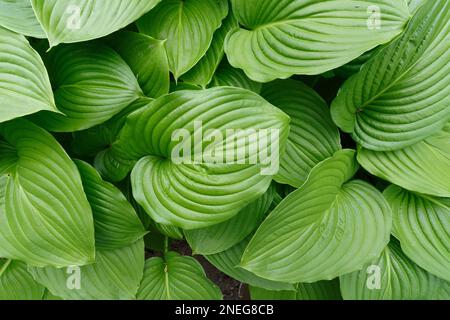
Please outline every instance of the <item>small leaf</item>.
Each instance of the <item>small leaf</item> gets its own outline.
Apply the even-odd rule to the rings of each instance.
[[[0,300],[40,300],[43,298],[45,287],[36,282],[28,271],[25,263],[19,261],[3,259],[0,259]]]
[[[238,87],[252,91],[258,94],[261,92],[262,84],[252,80],[247,77],[244,72],[240,69],[236,69],[229,65],[228,61],[224,59],[216,72],[213,77],[210,87],[229,86]]]

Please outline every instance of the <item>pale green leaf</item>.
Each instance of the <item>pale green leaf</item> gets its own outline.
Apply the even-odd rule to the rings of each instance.
[[[0,259],[0,300],[41,300],[43,297],[45,288],[34,280],[30,273],[27,271],[27,267],[25,263],[19,261],[3,259]]]
[[[221,25],[222,19],[226,17],[228,11],[227,4],[227,0],[165,0],[159,4],[156,8],[138,20],[137,24],[140,32],[161,40],[167,40],[165,44],[170,68],[176,80],[188,71],[204,56],[211,44],[214,33]]]
[[[211,81],[224,55],[224,44],[225,38],[229,31],[237,27],[238,25],[236,20],[231,12],[226,19],[222,23],[222,25],[214,34],[211,45],[206,53],[194,67],[180,78],[185,82],[194,84],[205,88]]]
[[[411,261],[401,250],[399,243],[394,238],[377,259],[374,259],[358,271],[345,275],[340,278],[340,284],[342,296],[346,300],[415,300],[436,299],[439,294],[443,294],[440,289],[446,285],[449,286],[447,282],[436,277],[422,269]]]
[[[31,0],[0,0],[0,25],[8,29],[21,34],[37,38],[46,38],[46,35],[39,23],[36,17],[31,4]]]
[[[274,178],[278,183],[288,184],[297,188],[301,186],[306,180],[312,168],[320,162],[332,156],[337,150],[341,149],[339,131],[331,119],[329,108],[324,100],[312,89],[298,81],[292,80],[280,80],[264,85],[261,94],[265,99],[282,110],[291,117],[291,127],[285,152],[281,159],[280,168],[278,173]]]
[[[19,119],[5,123],[0,126],[0,136],[11,146],[16,150],[16,163],[0,176],[0,256],[21,260],[31,265],[42,266],[57,266],[80,265],[91,263],[94,259],[94,227],[91,209],[84,193],[80,176],[76,166],[53,137],[42,129],[23,119]],[[4,151],[0,149],[0,155]]]
[[[68,300],[130,300],[135,298],[139,285],[143,275],[144,261],[144,241],[140,240],[133,244],[122,248],[111,250],[97,250],[95,262],[90,265],[79,267],[55,268],[50,267],[42,268],[31,267],[29,270],[35,279],[47,287],[53,295]]]
[[[421,195],[412,193],[395,186],[390,186],[384,193],[392,209],[393,215],[393,233],[400,242],[403,252],[412,260],[421,267],[431,273],[450,282],[450,244],[448,240],[450,239],[450,202],[440,198]]]
[[[428,1],[421,6],[410,22],[403,35],[379,51],[362,67],[361,71],[346,81],[332,104],[332,118],[343,131],[351,133],[353,138],[365,148],[377,151],[393,151],[410,146],[439,131],[450,118],[450,88],[448,84],[450,80],[450,51],[447,46],[450,41],[450,2],[444,0]]]
[[[207,228],[192,230],[186,230],[184,233],[189,244],[195,254],[208,255],[224,251],[239,243],[247,237],[260,224],[268,210],[273,200],[275,190],[272,184],[264,195],[248,205],[240,211],[237,215],[226,221]]]
[[[40,56],[30,45],[25,37],[8,30],[0,27],[0,122],[4,122],[19,117],[37,112],[41,110],[45,110],[57,112],[49,79],[47,72]]]
[[[168,60],[165,49],[165,41],[154,39],[146,35],[127,31],[122,31],[111,38],[110,44],[121,56],[127,63],[133,71],[136,76],[144,94],[148,97],[152,98],[156,98],[164,94],[169,93],[170,78]]]
[[[380,192],[366,182],[357,180],[346,182],[355,174],[357,167],[354,150],[342,150],[336,152],[334,156],[320,163],[314,168],[303,186],[290,194],[275,208],[259,228],[246,249],[240,266],[260,276],[273,280],[293,283],[302,282],[313,282],[321,280],[330,280],[340,275],[360,269],[368,261],[378,256],[388,242],[391,226],[391,212],[388,204]]]
[[[51,48],[61,43],[70,43],[91,40],[105,36],[123,28],[138,19],[157,5],[162,0],[73,0],[69,1],[47,0],[31,0],[36,15],[49,40]]]
[[[306,0],[231,0],[233,11],[242,27],[229,33],[225,43],[225,51],[232,66],[243,69],[251,79],[261,82],[266,82],[279,78],[287,78],[294,74],[320,74],[341,66],[380,44],[388,42],[400,33],[409,16],[406,1],[377,0],[371,1],[337,0],[326,1]]]
[[[145,266],[144,275],[137,295],[137,299],[142,300],[222,300],[222,295],[219,288],[208,279],[200,263],[191,257],[185,256],[181,256],[175,252],[169,252],[165,254],[164,258],[156,257],[150,259],[145,262]]]
[[[64,115],[43,112],[33,115],[32,119],[50,131],[68,132],[86,129],[102,123],[110,119],[140,97],[142,92],[136,79],[130,68],[113,49],[101,44],[88,43],[75,45],[64,45],[54,49],[46,57],[47,65],[55,92],[55,98],[57,107]]]

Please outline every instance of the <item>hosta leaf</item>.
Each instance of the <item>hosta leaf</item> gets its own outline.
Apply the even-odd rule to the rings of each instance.
[[[33,116],[34,120],[50,131],[67,132],[86,129],[107,121],[141,96],[142,92],[132,71],[122,58],[112,48],[99,44],[90,43],[75,45],[65,45],[52,50],[47,57],[47,63],[55,91],[55,97],[57,108],[67,116],[42,112]]]
[[[422,5],[427,1],[425,0],[408,0],[408,4],[410,11],[410,12],[414,12]]]
[[[156,98],[164,94],[169,93],[170,78],[168,61],[164,45],[166,41],[154,39],[146,35],[127,31],[122,31],[113,37],[110,43],[112,47],[116,50],[127,63],[133,71],[144,93],[147,97]]]
[[[30,45],[24,36],[15,33],[1,27],[0,28],[0,122],[4,122],[16,118],[43,110],[53,111],[57,112],[48,75],[44,65],[39,55]]]
[[[70,2],[53,0],[31,0],[35,12],[37,17],[48,37],[51,47],[53,47],[61,43],[69,43],[78,42],[100,38],[120,29],[135,21],[158,4],[161,0],[148,0],[144,1],[138,0],[71,0]]]
[[[404,33],[383,49],[378,51],[362,68],[360,72],[352,77],[344,84],[332,105],[332,115],[335,122],[343,131],[351,133],[354,139],[365,148],[377,151],[390,151],[406,147],[418,142],[441,129],[450,118],[450,88],[448,84],[450,80],[450,53],[447,44],[450,40],[450,2],[443,0],[425,2],[413,17]]]
[[[448,240],[450,237],[450,200],[411,193],[396,186],[390,186],[384,193],[392,209],[393,215],[393,233],[396,238],[400,240],[402,251],[412,260],[421,267],[433,274],[450,282],[450,244]]]
[[[215,74],[210,85],[211,87],[226,86],[231,86],[243,88],[254,92],[259,94],[262,88],[262,84],[249,79],[241,69],[236,69],[230,66],[226,60],[223,60]]]
[[[339,131],[331,119],[329,109],[325,102],[316,92],[299,81],[291,80],[279,80],[263,86],[261,94],[265,99],[285,112],[291,117],[291,127],[289,137],[287,142],[286,151],[281,160],[279,173],[274,178],[277,182],[290,185],[298,188],[303,184],[314,166],[320,162],[332,156],[337,150],[341,149]]]
[[[184,233],[190,246],[196,254],[208,255],[224,251],[230,248],[245,239],[259,224],[270,207],[273,200],[275,190],[271,185],[264,195],[248,205],[232,218],[226,221],[207,228],[192,230],[186,230]]]
[[[368,171],[372,174],[389,181],[406,189],[416,192],[444,197],[450,197],[450,121],[444,129],[424,140],[406,148],[394,151],[382,152],[377,152],[362,148],[358,152],[358,162]]]
[[[266,82],[279,78],[287,78],[294,74],[319,74],[338,67],[356,58],[366,51],[390,40],[400,33],[408,17],[408,8],[405,1],[391,1],[387,0],[367,1],[334,0],[330,1],[300,0],[284,0],[280,1],[264,0],[231,0],[233,10],[242,28],[238,28],[228,34],[225,45],[225,51],[232,66],[243,69],[251,79],[261,82]]]
[[[238,25],[236,20],[231,12],[223,22],[222,25],[214,34],[211,45],[206,53],[196,65],[189,71],[181,77],[183,81],[197,85],[198,85],[204,88],[211,82],[212,78],[220,63],[224,55],[224,44],[225,38],[229,31],[237,27]]]
[[[260,277],[240,267],[239,264],[245,249],[250,241],[250,237],[245,239],[236,245],[222,252],[210,255],[206,255],[205,258],[218,269],[232,278],[244,283],[270,290],[280,290],[295,291],[295,285],[288,283],[273,281]]]
[[[21,260],[31,265],[42,266],[50,265],[55,266],[82,265],[90,263],[94,260],[94,227],[91,209],[84,193],[79,173],[75,165],[51,135],[26,120],[19,119],[0,125],[0,134],[6,142],[16,149],[16,164],[0,177],[0,256]]]
[[[375,259],[360,270],[343,276],[340,279],[341,292],[344,299],[361,300],[412,300],[435,299],[439,293],[441,287],[446,285],[444,280],[438,278],[427,272],[416,265],[401,251],[400,246],[394,238],[381,254],[379,258]]]
[[[298,282],[314,282],[320,280],[330,280],[340,275],[360,269],[365,263],[378,256],[388,242],[391,226],[391,212],[388,204],[380,192],[365,182],[357,180],[346,182],[355,174],[357,167],[354,150],[337,151],[333,157],[322,162],[314,168],[303,186],[290,194],[275,208],[259,228],[249,244],[242,259],[241,266],[258,275],[268,279],[293,283]]]
[[[242,208],[262,195],[270,185],[272,170],[276,170],[278,149],[282,152],[289,130],[289,117],[252,92],[237,88],[221,87],[197,91],[179,91],[162,97],[152,102],[145,108],[139,110],[130,115],[117,143],[113,146],[113,150],[120,148],[122,154],[139,160],[132,172],[133,193],[136,200],[157,223],[168,224],[187,229],[198,229],[222,222],[237,214]],[[239,128],[244,133],[247,129],[256,131],[261,135],[269,129],[272,135],[266,143],[262,143],[258,151],[253,154],[256,140],[247,147],[243,146],[239,147],[239,158],[244,164],[237,164],[234,157],[231,163],[219,155],[230,155],[235,146],[234,142],[235,135],[226,135],[226,131]],[[193,127],[201,122],[204,134],[214,128],[223,138],[219,139],[205,137],[205,142],[199,141],[200,130]],[[179,158],[180,137],[173,139],[182,129],[185,136],[182,142],[187,146],[182,162]],[[218,160],[216,164],[205,156],[209,154],[206,146],[216,154]],[[251,161],[255,155],[260,161]],[[206,157],[198,161],[201,155]],[[272,158],[269,162],[269,152]]]
[[[142,238],[147,233],[144,228],[140,220],[131,204],[127,200],[120,190],[110,183],[103,181],[97,171],[88,164],[82,161],[75,161],[80,172],[85,192],[93,212],[96,244],[96,248],[102,250],[109,250],[121,248],[131,244]]]
[[[252,300],[342,300],[340,292],[339,283],[338,278],[330,281],[322,281],[311,283],[301,283],[297,284],[297,291],[276,291],[250,286],[250,294]]]
[[[222,19],[227,16],[228,9],[226,0],[165,0],[159,4],[156,8],[138,20],[137,24],[140,32],[161,40],[167,40],[165,44],[166,46],[169,64],[170,69],[176,80],[188,71],[204,56],[211,44],[214,33],[221,25]]]
[[[0,25],[8,29],[21,34],[37,38],[46,38],[46,35],[39,23],[36,17],[31,4],[31,0],[0,0]]]
[[[0,259],[0,300],[41,300],[44,294],[45,288],[34,280],[30,273],[27,271],[27,267],[25,263],[19,261],[3,259]]]
[[[177,253],[173,252],[167,252],[164,258],[156,257],[150,259],[145,262],[145,266],[144,275],[137,295],[137,299],[142,300],[218,300],[222,299],[222,295],[218,287],[213,284],[207,277],[200,263],[191,257],[185,256],[181,256]]]
[[[97,250],[94,264],[80,267],[71,267],[59,269],[50,267],[42,268],[28,268],[35,279],[47,287],[53,294],[66,300],[124,300],[135,299],[139,284],[143,274],[144,262],[144,241],[140,240],[133,244],[122,248],[111,250]]]

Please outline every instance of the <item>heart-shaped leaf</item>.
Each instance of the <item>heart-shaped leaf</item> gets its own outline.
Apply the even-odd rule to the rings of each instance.
[[[450,245],[448,240],[450,237],[450,199],[438,198],[411,193],[396,186],[392,186],[385,190],[384,194],[390,204],[393,214],[393,233],[396,238],[400,240],[402,251],[412,260],[421,267],[433,274],[450,282]]]
[[[294,74],[319,74],[341,66],[380,44],[388,42],[400,33],[409,16],[406,1],[379,0],[375,1],[334,0],[330,1],[302,0],[231,0],[233,11],[242,27],[236,29],[228,34],[225,45],[225,51],[232,66],[243,69],[251,79],[261,82],[266,82],[279,78],[287,78]]]
[[[314,168],[303,186],[290,194],[276,207],[261,225],[249,244],[242,259],[241,266],[246,269],[262,277],[273,280],[293,283],[300,282],[313,282],[321,280],[330,280],[340,275],[360,269],[365,263],[378,256],[388,242],[391,226],[391,212],[388,204],[380,192],[366,182],[357,180],[346,182],[355,174],[357,167],[354,150],[340,150],[333,157],[322,162]]]
[[[211,44],[214,33],[221,25],[223,17],[224,19],[228,12],[228,4],[227,0],[165,0],[159,4],[156,8],[138,20],[137,24],[140,32],[161,40],[167,40],[165,44],[169,62],[169,66],[176,80],[188,71],[204,56]]]
[[[222,300],[222,295],[218,287],[213,284],[207,277],[200,263],[191,257],[185,256],[181,256],[175,252],[167,252],[164,258],[156,257],[150,259],[145,262],[145,266],[144,275],[137,295],[137,299],[142,300]]]
[[[84,193],[79,173],[75,165],[54,138],[42,129],[23,119],[19,119],[5,123],[0,126],[0,135],[6,143],[15,149],[15,165],[9,167],[6,172],[0,172],[0,256],[21,260],[36,266],[45,266],[49,265],[59,267],[71,265],[81,265],[92,263],[94,259],[94,227],[91,209]],[[0,149],[1,158],[3,160],[3,149]]]
[[[450,40],[450,2],[443,0],[426,2],[413,17],[404,33],[398,38],[374,55],[362,68],[360,72],[353,76],[344,84],[332,105],[332,115],[335,122],[343,131],[351,133],[353,138],[365,148],[377,151],[391,151],[407,147],[424,139],[440,130],[450,118],[450,88],[448,84],[450,80],[450,52],[447,45]]]
[[[131,69],[113,49],[101,44],[87,43],[89,44],[69,45],[60,46],[51,51],[46,58],[49,71],[55,91],[55,98],[57,107],[64,115],[42,112],[33,116],[34,121],[51,131],[68,132],[86,129],[102,123],[108,120],[139,98],[143,94]]]
[[[73,0],[69,1],[47,0],[31,0],[31,2],[37,17],[49,40],[51,48],[61,43],[70,43],[91,40],[105,36],[124,27],[138,19],[157,5],[162,0]]]

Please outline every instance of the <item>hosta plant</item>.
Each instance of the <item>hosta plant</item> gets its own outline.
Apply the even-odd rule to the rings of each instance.
[[[348,299],[450,299],[450,50],[450,3],[446,0],[63,0],[0,0],[0,299],[48,300],[59,299],[252,299],[333,300]],[[229,292],[230,283],[240,290]]]

